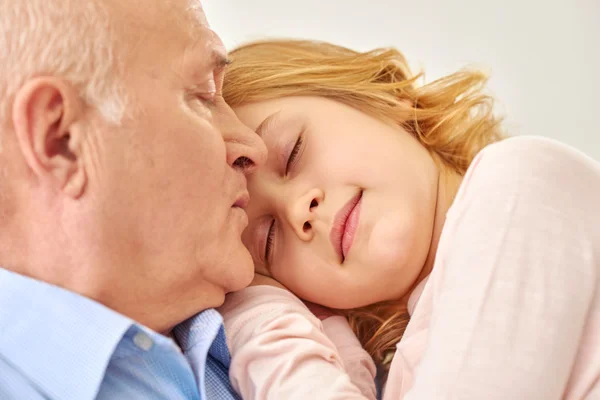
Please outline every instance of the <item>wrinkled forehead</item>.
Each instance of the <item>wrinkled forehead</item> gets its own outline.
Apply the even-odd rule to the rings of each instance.
[[[204,12],[201,0],[170,0],[171,4],[171,10],[175,12],[179,19],[182,19],[185,25],[193,31],[200,29],[204,30],[209,27],[208,21]]]
[[[130,0],[126,1],[118,0],[102,0],[114,6],[112,15],[114,19],[114,25],[118,31],[118,35],[122,35],[121,41],[128,54],[140,58],[140,52],[147,53],[144,49],[149,48],[147,57],[156,57],[158,53],[161,59],[178,60],[182,50],[198,49],[207,54],[217,52],[225,54],[225,49],[218,35],[210,29],[200,0]],[[137,60],[139,61],[150,62],[150,60]]]
[[[135,25],[131,29],[141,28],[147,30],[152,29],[156,30],[190,28],[208,28],[208,22],[200,0],[130,0],[126,1],[118,0],[101,0],[107,6],[112,17],[116,19],[116,23],[131,25],[131,21],[135,21]]]
[[[200,25],[208,27],[209,25],[205,14],[200,0],[184,0],[188,2],[187,7],[188,14]]]

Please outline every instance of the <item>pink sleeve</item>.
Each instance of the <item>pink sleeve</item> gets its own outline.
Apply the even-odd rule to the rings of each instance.
[[[586,321],[598,306],[600,222],[600,170],[597,165],[579,153],[547,140],[518,137],[490,147],[482,152],[467,175],[450,213],[441,239],[434,270],[430,279],[433,297],[431,322],[428,343],[415,375],[414,385],[405,398],[412,400],[459,399],[561,399],[565,395],[579,345],[586,332]]]
[[[323,329],[328,338],[334,343],[339,353],[345,368],[351,380],[366,397],[371,398],[376,398],[376,390],[374,378],[376,374],[376,367],[370,355],[364,350],[354,332],[352,331],[346,318],[342,316],[332,316],[322,321]]]
[[[253,286],[227,296],[224,306],[219,309],[223,316],[232,360],[230,368],[230,377],[233,387],[245,400],[254,399],[375,399],[374,389],[364,394],[352,381],[344,366],[344,362],[334,344],[322,330],[321,323],[306,307],[301,301],[288,291],[270,286]],[[361,380],[367,375],[361,372],[359,386],[366,389],[370,386]],[[347,337],[342,337],[341,342],[347,343]],[[344,343],[342,352],[349,350]],[[333,328],[334,332],[339,330],[339,326]],[[374,374],[374,367],[369,371]],[[375,379],[372,374],[370,380]]]

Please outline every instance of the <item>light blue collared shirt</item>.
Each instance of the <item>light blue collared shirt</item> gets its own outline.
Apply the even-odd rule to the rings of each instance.
[[[228,377],[230,357],[227,349],[221,316],[214,310],[207,310],[177,327],[174,332],[181,349],[170,339],[138,324],[94,301],[57,287],[16,274],[0,268],[0,399],[36,400],[147,399],[191,399],[195,400],[238,399],[231,387]]]

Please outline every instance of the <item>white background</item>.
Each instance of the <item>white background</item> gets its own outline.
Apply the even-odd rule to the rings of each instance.
[[[427,82],[468,65],[481,67],[491,74],[490,91],[497,99],[497,113],[507,116],[505,126],[510,134],[533,134],[555,138],[578,148],[600,161],[600,0],[387,0],[202,0],[209,21],[229,49],[248,41],[273,37],[309,38],[329,41],[359,50],[385,46],[394,46],[401,50],[413,65],[413,71],[424,69]]]

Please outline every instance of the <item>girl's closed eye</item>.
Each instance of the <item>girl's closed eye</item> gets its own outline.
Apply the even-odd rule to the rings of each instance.
[[[288,176],[297,164],[303,152],[304,148],[304,135],[300,134],[293,147],[287,159],[285,170],[285,176]],[[264,253],[264,259],[266,264],[269,263],[275,239],[276,229],[276,220],[277,219],[273,218],[268,231],[266,241]]]
[[[276,223],[275,219],[273,219],[268,230],[266,242],[264,256],[265,264],[269,263],[271,253],[274,239],[276,226],[275,223]]]
[[[298,138],[288,158],[285,171],[286,177],[289,173],[295,166],[299,158],[300,152],[304,149],[303,145],[304,137],[301,133]]]

